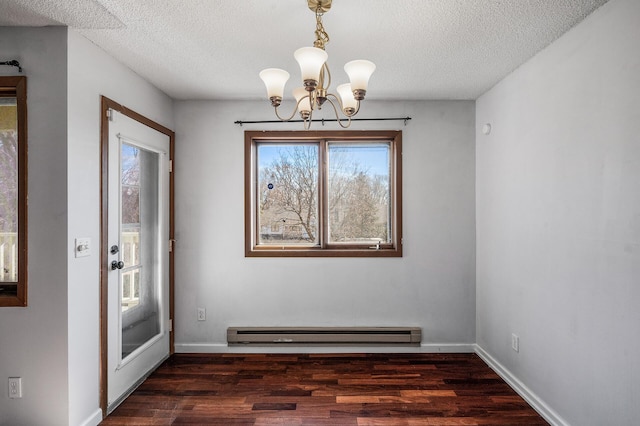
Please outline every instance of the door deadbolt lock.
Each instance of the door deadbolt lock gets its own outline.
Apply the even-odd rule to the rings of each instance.
[[[121,269],[124,267],[124,262],[122,261],[115,261],[115,260],[111,262],[111,268],[112,270]]]
[[[119,249],[118,245],[112,245],[110,249],[110,253],[113,254],[117,254],[119,251]]]

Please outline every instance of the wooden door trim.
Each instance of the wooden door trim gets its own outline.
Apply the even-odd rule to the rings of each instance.
[[[108,271],[107,267],[108,257],[107,243],[108,239],[108,177],[109,125],[108,110],[112,109],[142,124],[168,136],[170,140],[169,152],[170,160],[174,165],[175,143],[175,132],[144,116],[104,96],[101,96],[100,121],[100,177],[101,181],[100,188],[100,405],[104,418],[107,414],[108,396],[107,390],[108,382]],[[169,253],[169,316],[172,322],[174,318],[174,264],[175,244],[172,244],[173,249]],[[169,239],[174,240],[175,234],[174,211],[174,173],[170,173],[169,182]],[[170,346],[170,354],[174,353],[174,325],[170,330],[169,342]]]

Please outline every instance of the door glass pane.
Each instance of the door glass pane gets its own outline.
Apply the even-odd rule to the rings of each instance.
[[[319,240],[318,223],[318,144],[257,144],[258,189],[259,193],[258,220],[257,227],[259,231],[258,244],[294,245],[299,244],[317,244]]]
[[[158,271],[159,263],[158,252],[159,242],[157,238],[159,226],[159,174],[160,154],[136,146],[123,143],[121,154],[121,259],[124,263],[121,275],[122,359],[126,357],[149,340],[161,332],[160,322],[159,301],[160,275]]]
[[[0,295],[16,295],[18,276],[18,185],[18,159],[17,104],[15,97],[0,97],[0,226]]]
[[[390,143],[361,143],[357,144],[331,143],[328,149],[328,207],[329,243],[374,244],[391,242],[390,179]]]

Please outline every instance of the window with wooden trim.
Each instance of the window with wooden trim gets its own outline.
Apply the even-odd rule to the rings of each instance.
[[[402,257],[402,174],[401,169],[402,135],[401,131],[316,131],[268,132],[246,131],[245,137],[245,255],[249,257],[258,256],[291,256]]]
[[[27,306],[27,301],[27,116],[26,93],[26,76],[0,77],[0,239],[0,306]]]

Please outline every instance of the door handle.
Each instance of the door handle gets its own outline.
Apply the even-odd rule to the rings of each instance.
[[[121,269],[124,267],[124,262],[122,261],[115,261],[115,260],[111,262],[111,268],[112,270]]]

